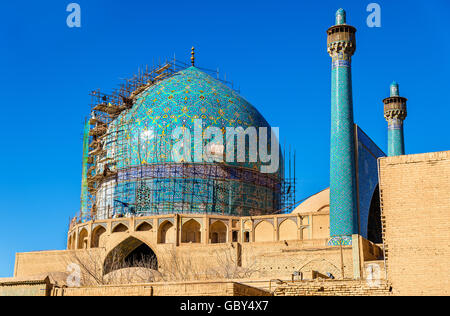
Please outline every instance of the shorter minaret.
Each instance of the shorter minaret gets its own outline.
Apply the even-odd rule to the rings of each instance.
[[[397,156],[405,154],[405,150],[403,128],[403,122],[407,115],[407,99],[403,97],[400,97],[399,90],[399,85],[395,82],[393,82],[390,87],[390,97],[383,100],[384,106],[384,116],[388,123],[388,156]]]

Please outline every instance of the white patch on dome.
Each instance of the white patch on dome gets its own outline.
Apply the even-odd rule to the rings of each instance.
[[[115,180],[111,180],[107,182],[102,183],[97,193],[96,199],[97,209],[97,219],[107,219],[111,216],[114,211],[114,201],[116,182]]]
[[[147,130],[146,130],[141,133],[141,139],[145,141],[148,141],[153,139],[155,135],[154,136],[154,131],[151,129]]]

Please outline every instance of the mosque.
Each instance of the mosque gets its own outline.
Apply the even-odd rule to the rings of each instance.
[[[295,179],[286,176],[288,157],[273,135],[262,135],[261,130],[272,130],[266,119],[227,82],[215,77],[215,73],[195,66],[194,48],[190,65],[173,60],[140,72],[109,95],[98,91],[92,92],[92,110],[85,124],[81,204],[80,213],[70,221],[66,250],[20,253],[16,257],[14,278],[0,279],[0,295],[125,295],[317,295],[321,293],[367,295],[415,294],[428,294],[439,288],[439,294],[449,294],[448,279],[444,285],[417,278],[421,261],[415,265],[416,284],[412,286],[408,283],[404,263],[412,246],[421,249],[421,242],[415,240],[427,228],[427,218],[438,216],[444,233],[426,243],[427,252],[441,242],[448,242],[448,221],[450,201],[437,198],[438,192],[447,192],[450,185],[450,152],[406,155],[402,124],[407,115],[407,99],[401,96],[397,82],[391,83],[389,96],[383,100],[385,118],[388,124],[388,155],[384,153],[353,119],[351,60],[356,50],[356,29],[347,24],[345,11],[341,9],[336,12],[336,24],[327,30],[327,49],[332,61],[330,177],[330,187],[297,204],[295,200]],[[244,130],[245,159],[230,162],[225,156],[225,145],[208,143],[203,131],[210,127],[218,128],[225,136],[227,128]],[[251,153],[251,137],[257,137],[259,148],[266,146],[274,156],[279,156],[279,167],[273,172],[261,172],[269,161]],[[418,211],[414,216],[415,222],[410,222],[411,216],[400,216],[408,203],[429,208],[423,219]],[[182,159],[174,158],[174,132],[179,128],[189,141],[181,144]],[[425,197],[426,189],[410,187],[414,180],[425,184],[432,181],[433,193]],[[233,152],[239,148],[234,136],[226,139],[226,147]],[[449,268],[428,263],[424,271],[432,266],[435,272],[446,273]],[[122,277],[128,272],[128,280],[114,283],[111,276]],[[144,270],[146,279],[136,283],[135,276]],[[70,285],[74,271],[79,273],[77,285]],[[450,256],[443,250],[433,264]],[[402,179],[402,171],[415,177],[407,182]],[[189,140],[200,128],[200,140]],[[404,232],[401,238],[396,235],[397,230]],[[430,178],[433,173],[442,176]]]

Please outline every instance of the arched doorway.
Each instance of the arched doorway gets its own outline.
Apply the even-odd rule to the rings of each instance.
[[[169,243],[175,243],[175,228],[173,224],[169,221],[165,221],[159,226],[158,233],[158,243],[164,244]]]
[[[368,224],[368,240],[369,240],[375,243],[382,243],[382,230],[381,217],[380,198],[379,185],[377,185],[372,197],[369,213]]]
[[[226,225],[221,221],[215,221],[210,227],[210,235],[211,243],[226,243],[227,241],[227,232],[228,230]]]
[[[100,243],[102,235],[106,233],[106,229],[104,227],[100,226],[98,226],[94,231],[92,236],[91,247],[92,248],[98,248],[100,245]]]
[[[80,231],[78,239],[78,249],[87,249],[88,247],[88,231],[84,228]]]
[[[184,243],[201,243],[201,226],[196,220],[192,219],[188,221],[182,226],[181,242]]]
[[[130,268],[141,268],[154,270],[158,270],[158,262],[157,257],[153,250],[146,244],[138,239],[133,237],[129,237],[113,249],[107,256],[104,263],[104,268],[103,272],[105,275],[113,271]]]

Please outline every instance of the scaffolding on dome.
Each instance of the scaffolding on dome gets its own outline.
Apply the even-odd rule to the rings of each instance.
[[[291,213],[295,208],[298,204],[296,197],[296,188],[297,184],[296,175],[296,151],[292,152],[290,145],[287,153],[285,148],[283,156],[287,158],[287,166],[283,166],[287,169],[284,174],[285,176],[282,182],[281,189],[281,209],[276,211],[275,213]]]
[[[121,119],[117,120],[122,112],[132,109],[138,96],[144,91],[190,66],[174,59],[150,68],[146,66],[130,79],[126,79],[112,94],[105,94],[99,90],[91,91],[91,116],[86,120],[83,141],[83,154],[81,208],[79,217],[71,220],[71,224],[90,220],[134,216],[146,216],[173,213],[204,213],[228,215],[261,215],[275,213],[278,209],[287,212],[293,209],[295,201],[295,176],[291,177],[290,156],[289,152],[289,177],[285,179],[271,175],[265,175],[253,170],[231,166],[224,163],[171,163],[167,158],[171,150],[171,142],[160,139],[157,146],[156,138],[165,136],[154,137],[156,146],[154,163],[148,164],[140,156],[137,166],[127,166],[122,162],[131,160],[130,140],[125,137],[124,132],[132,122]],[[219,72],[198,68],[211,75],[219,77]],[[232,83],[221,80],[225,84],[234,89]],[[110,126],[114,121],[114,128],[111,132]]]

